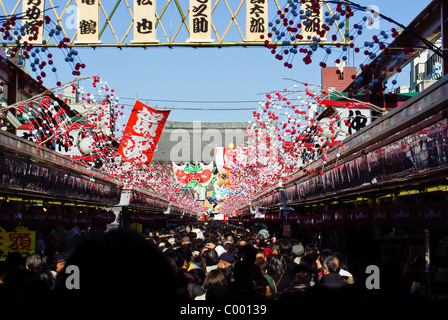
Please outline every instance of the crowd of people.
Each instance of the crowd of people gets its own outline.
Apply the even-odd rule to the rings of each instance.
[[[0,281],[0,300],[4,302],[29,301],[81,301],[87,303],[102,301],[114,301],[138,303],[176,301],[218,301],[233,300],[284,301],[288,302],[322,300],[322,299],[360,301],[374,297],[373,291],[365,291],[365,272],[349,268],[344,254],[320,248],[312,242],[303,243],[300,239],[270,236],[266,226],[256,231],[217,222],[205,222],[173,229],[149,232],[146,236],[129,229],[121,229],[87,235],[74,239],[64,252],[57,252],[50,261],[42,251],[24,258],[19,254],[11,254],[1,266]],[[80,274],[67,272],[69,265],[75,265]],[[69,286],[79,280],[78,286]],[[397,291],[390,291],[396,297]]]

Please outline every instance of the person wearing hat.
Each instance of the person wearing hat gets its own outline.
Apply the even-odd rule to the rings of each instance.
[[[221,270],[224,274],[227,280],[227,282],[230,282],[233,272],[233,267],[234,257],[231,253],[227,252],[224,252],[216,258],[217,262],[217,268]]]
[[[223,269],[227,268],[227,267],[231,266],[234,261],[234,257],[231,253],[227,252],[224,252],[217,258],[218,262],[218,268]]]
[[[54,278],[56,278],[57,274],[64,268],[66,262],[67,256],[67,254],[63,253],[61,253],[56,256],[56,262],[54,266],[54,270],[51,270],[51,272]]]

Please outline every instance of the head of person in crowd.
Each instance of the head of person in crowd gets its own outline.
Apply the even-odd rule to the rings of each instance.
[[[206,275],[204,271],[202,269],[198,268],[194,268],[190,270],[189,269],[189,273],[193,276],[194,281],[200,286],[202,286],[204,282]]]
[[[338,258],[334,255],[330,255],[325,259],[323,267],[323,271],[324,275],[333,274],[339,274],[340,268],[340,263]]]
[[[300,258],[303,256],[304,252],[304,248],[302,244],[294,244],[292,247],[292,257],[293,259]]]
[[[214,269],[207,273],[207,274],[203,283],[204,288],[207,289],[213,286],[223,286],[227,285],[227,281],[226,278],[223,273],[222,270],[218,269]]]
[[[281,254],[280,253],[280,248],[278,244],[279,243],[274,243],[272,244],[271,244],[270,248],[272,252],[272,254],[277,255]]]
[[[319,255],[316,253],[311,253],[313,254],[308,254],[302,257],[301,260],[301,264],[303,264],[307,266],[312,273],[317,272],[319,272],[317,261],[319,259]]]
[[[214,249],[206,249],[202,254],[202,256],[204,259],[207,267],[211,267],[216,265],[217,263],[218,254],[217,253]]]
[[[286,262],[283,256],[272,254],[274,255],[270,255],[267,262],[268,262],[266,270],[267,274],[269,274],[274,280],[278,280],[280,278],[286,273],[287,267]]]
[[[97,305],[104,303],[109,304],[114,301],[120,301],[120,305],[128,307],[129,303],[133,305],[149,301],[153,303],[176,299],[176,277],[166,256],[154,245],[150,242],[146,241],[142,235],[130,229],[117,229],[106,233],[85,236],[80,242],[76,244],[67,260],[64,270],[59,273],[55,287],[57,300],[55,303],[69,301],[72,305],[78,303]],[[78,289],[68,288],[67,283],[77,283]],[[74,269],[68,269],[71,265]]]
[[[61,254],[60,254],[56,257],[55,270],[58,274],[64,267],[66,262],[67,256],[68,255],[63,253]]]
[[[279,249],[279,254],[285,257],[290,258],[292,251],[292,246],[290,241],[286,238],[280,238],[277,243],[278,243]]]
[[[182,246],[185,246],[189,248],[191,247],[191,240],[189,236],[185,236],[181,238],[183,239],[182,240],[181,242]]]
[[[317,264],[319,270],[320,268],[323,272],[323,266],[326,259],[331,255],[333,255],[333,252],[329,249],[324,249],[319,252],[319,257],[317,261],[316,260]]]
[[[206,300],[212,301],[226,299],[228,292],[226,287],[228,283],[227,279],[224,273],[219,269],[215,269],[207,273],[206,277],[203,284],[206,291]]]
[[[219,269],[225,269],[231,266],[232,266],[233,262],[234,262],[235,258],[232,254],[228,252],[224,252],[219,256],[215,259],[218,261],[217,265]]]
[[[299,286],[303,286],[301,287],[306,288],[310,287],[311,279],[312,275],[309,269],[306,265],[302,265],[298,264],[293,267],[292,271],[291,280],[292,285],[296,287]]]
[[[255,263],[255,261],[257,253],[257,249],[250,245],[246,245],[241,247],[240,247],[238,251],[238,256],[241,261],[244,261],[248,263],[253,264]]]

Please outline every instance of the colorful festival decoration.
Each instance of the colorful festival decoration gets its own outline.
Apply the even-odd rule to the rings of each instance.
[[[269,31],[266,37],[260,37],[277,60],[282,61],[284,66],[291,69],[296,56],[301,56],[301,60],[307,65],[318,59],[320,68],[325,68],[333,63],[337,64],[349,62],[351,54],[357,54],[357,58],[362,61],[359,65],[360,72],[356,75],[351,75],[355,85],[349,89],[349,96],[364,92],[369,95],[373,93],[378,95],[382,90],[393,96],[397,83],[397,77],[402,70],[401,66],[387,68],[382,62],[380,55],[383,52],[390,52],[389,44],[403,32],[409,33],[411,37],[418,37],[427,48],[443,59],[448,59],[448,55],[426,39],[418,36],[410,29],[389,17],[382,14],[379,7],[373,4],[366,6],[347,0],[287,0],[282,8],[277,11],[277,15],[268,23]],[[371,67],[370,62],[377,61],[378,70],[369,70],[374,74],[387,71],[396,75],[393,79],[375,79],[375,77],[363,87],[358,88],[359,84],[364,84],[365,71]],[[418,48],[404,46],[400,54],[390,55],[393,60],[405,63],[410,53],[415,52]],[[398,48],[404,45],[397,43]],[[275,44],[280,42],[282,46]],[[342,73],[338,69],[337,74]]]
[[[363,102],[352,98],[348,98],[335,90],[312,84],[294,80],[294,85],[290,88],[267,93],[255,111],[246,131],[247,143],[235,147],[232,151],[233,162],[229,168],[229,178],[228,188],[233,192],[232,197],[226,198],[220,206],[220,211],[229,214],[234,210],[245,206],[263,191],[276,186],[286,181],[287,177],[296,172],[301,171],[307,174],[325,174],[326,156],[331,148],[341,149],[345,138],[361,129],[357,124],[362,123],[366,125],[378,114],[386,112],[386,108],[380,108],[368,102]],[[347,98],[346,102],[337,107],[327,107],[324,103],[330,104],[330,98]],[[322,162],[322,168],[310,170],[304,168],[309,164],[318,160]],[[332,165],[337,167],[340,154],[338,152],[336,160]]]
[[[202,163],[200,164],[187,164],[178,166],[173,162],[173,170],[176,181],[185,189],[194,189],[197,191],[202,188],[205,188],[213,184],[216,179],[213,173],[214,171],[214,163],[212,162],[207,165]]]

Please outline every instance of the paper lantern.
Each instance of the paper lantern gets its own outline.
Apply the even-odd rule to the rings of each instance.
[[[316,230],[320,230],[324,228],[326,226],[323,219],[323,214],[316,214],[312,216],[313,222],[313,228]]]
[[[81,229],[86,229],[90,227],[90,223],[91,219],[89,215],[83,214],[78,216],[78,221],[77,226]]]
[[[341,209],[337,209],[334,214],[335,214],[335,225],[341,227],[347,227],[352,225],[351,216],[352,209],[342,208]]]
[[[371,213],[370,208],[366,207],[359,207],[352,210],[351,215],[351,219],[353,223],[354,226],[360,228],[368,227],[371,223]]]
[[[432,229],[446,228],[448,225],[448,220],[447,207],[448,203],[440,201],[438,202],[430,202],[423,206],[423,215],[425,226]]]
[[[308,230],[312,230],[314,228],[313,217],[314,216],[303,216],[302,225],[304,229]]]
[[[74,228],[78,223],[78,219],[76,214],[70,213],[72,214],[67,214],[63,215],[62,222],[62,226],[66,229],[68,230]]]
[[[379,227],[389,227],[393,226],[394,223],[393,218],[393,211],[392,206],[383,205],[385,206],[381,206],[375,207],[372,211],[372,218],[374,225],[378,226]]]
[[[56,227],[62,223],[63,217],[62,213],[60,211],[53,209],[49,209],[44,215],[43,225],[54,227]]]
[[[399,227],[416,227],[419,225],[418,216],[418,212],[420,208],[418,204],[400,204],[392,207],[393,212],[394,224]]]
[[[327,210],[322,214],[322,218],[323,222],[326,227],[330,227],[335,225],[335,210]]]
[[[4,207],[0,208],[0,227],[1,227],[7,230],[14,230],[20,223],[21,218],[21,214],[18,208],[11,206],[7,207]]]
[[[44,219],[43,211],[39,208],[30,208],[23,213],[22,217],[22,221],[23,225],[31,229],[35,229],[39,228],[42,224]]]

